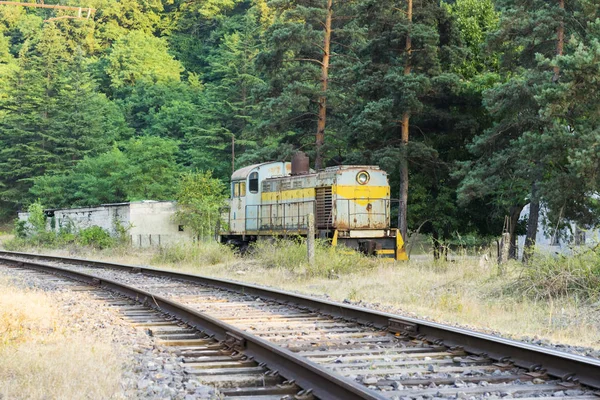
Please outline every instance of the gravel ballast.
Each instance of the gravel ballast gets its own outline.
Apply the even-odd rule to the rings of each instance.
[[[50,295],[58,307],[65,321],[69,321],[70,328],[85,334],[100,335],[112,342],[123,364],[123,372],[121,382],[121,397],[128,399],[218,399],[218,395],[212,387],[201,385],[198,381],[188,378],[184,373],[182,358],[171,352],[167,347],[157,345],[154,338],[148,335],[144,329],[135,327],[122,318],[117,307],[113,307],[87,290],[70,290],[69,286],[56,279],[48,280],[46,275],[0,266],[0,276],[8,278],[9,283],[16,287],[31,290],[40,290]]]

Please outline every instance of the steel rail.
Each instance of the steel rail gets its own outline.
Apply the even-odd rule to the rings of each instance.
[[[133,266],[100,261],[96,261],[74,258],[4,251],[0,249],[0,260],[12,260],[1,256],[31,258],[40,260],[64,262],[93,267],[117,269],[211,286],[240,293],[255,295],[293,306],[310,309],[320,313],[352,320],[362,324],[371,325],[411,336],[421,336],[428,341],[440,343],[449,347],[462,347],[466,352],[474,354],[484,354],[500,363],[509,360],[515,365],[532,371],[545,370],[548,375],[568,381],[576,381],[596,389],[600,389],[600,359],[571,354],[452,326],[387,313],[283,291],[229,280],[193,275],[147,267]]]
[[[246,355],[264,363],[272,371],[276,371],[288,379],[294,379],[299,386],[305,389],[312,389],[312,393],[318,398],[336,400],[357,400],[361,399],[376,400],[382,400],[387,398],[349,379],[330,372],[319,365],[258,337],[212,317],[157,295],[111,280],[50,265],[29,261],[0,257],[0,261],[9,265],[38,270],[79,281],[121,294],[147,306],[155,308],[178,319],[199,330],[214,336],[217,340],[227,343],[232,343]]]

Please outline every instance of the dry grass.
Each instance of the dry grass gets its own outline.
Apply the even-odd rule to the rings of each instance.
[[[0,230],[0,248],[4,246],[3,245],[4,242],[12,240],[14,237],[14,235],[10,233],[7,232],[9,231]]]
[[[0,277],[0,398],[9,399],[107,399],[120,398],[121,363],[109,338],[103,338],[96,335],[88,328],[73,316],[65,317],[61,312],[58,304],[49,294],[38,291],[20,289],[10,285],[5,278]]]
[[[435,263],[429,256],[416,256],[409,262],[392,263],[349,255],[345,269],[327,273],[345,258],[323,249],[317,264],[318,273],[311,273],[298,257],[298,249],[261,249],[270,252],[251,258],[227,257],[222,263],[211,265],[207,262],[184,259],[178,262],[160,260],[153,251],[120,252],[104,251],[81,256],[131,264],[148,265],[216,277],[245,281],[313,295],[325,296],[338,301],[347,300],[367,302],[383,310],[453,324],[458,324],[489,332],[499,332],[506,337],[520,338],[524,336],[543,338],[555,343],[600,348],[600,303],[572,295],[541,299],[525,295],[523,291],[511,289],[524,274],[521,263],[510,264],[502,276],[493,263],[482,263],[479,258],[470,256],[455,256],[453,262]]]

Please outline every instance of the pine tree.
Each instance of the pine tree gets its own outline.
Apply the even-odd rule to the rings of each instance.
[[[409,197],[408,182],[410,164],[423,157],[430,159],[435,151],[422,143],[408,143],[409,123],[411,119],[418,124],[428,120],[432,112],[436,112],[435,98],[458,84],[460,76],[447,72],[453,60],[458,58],[460,43],[447,10],[436,1],[427,1],[416,3],[411,17],[406,11],[406,3],[392,0],[360,2],[357,6],[357,14],[367,34],[358,53],[360,61],[353,66],[354,75],[348,75],[347,80],[354,78],[358,95],[361,99],[352,115],[352,147],[360,147],[364,143],[369,148],[374,148],[379,160],[391,159],[396,160],[395,165],[386,168],[393,173],[393,182],[399,186],[400,208],[398,215],[398,225],[405,236],[407,229],[407,210],[413,206],[406,204]],[[439,130],[439,126],[432,125],[433,130]]]
[[[4,187],[0,195],[0,200],[11,205],[11,210],[23,203],[23,195],[31,185],[30,181],[32,177],[62,169],[60,159],[55,151],[57,140],[56,133],[51,129],[58,109],[56,95],[64,79],[62,72],[66,69],[67,61],[65,57],[64,47],[57,30],[50,26],[45,29],[37,44],[26,43],[19,56],[19,69],[9,78],[10,88],[2,106],[7,112],[0,126],[0,181]]]
[[[549,91],[554,91],[561,80],[561,71],[546,62],[560,56],[564,49],[564,36],[574,34],[580,21],[565,16],[573,16],[579,5],[574,1],[565,10],[563,0],[549,2],[540,0],[502,0],[498,2],[501,7],[502,16],[499,28],[490,38],[490,46],[503,54],[500,65],[507,78],[506,82],[488,91],[486,98],[486,105],[496,122],[494,127],[476,140],[473,149],[481,158],[473,169],[467,182],[487,181],[484,194],[494,193],[505,201],[511,199],[511,209],[520,210],[525,204],[523,199],[527,199],[530,207],[524,261],[533,248],[538,227],[540,203],[544,193],[542,187],[550,168],[562,159],[559,141],[555,136],[557,121],[547,113],[542,112],[545,106],[543,94]]]
[[[345,88],[340,86],[341,81],[336,80],[336,75],[344,62],[343,58],[353,51],[346,40],[353,35],[355,14],[353,8],[354,1],[330,0],[281,0],[268,3],[274,8],[276,17],[266,34],[266,50],[259,55],[257,61],[265,75],[268,86],[264,90],[263,95],[262,112],[271,116],[261,127],[282,136],[299,146],[309,146],[315,149],[315,167],[319,169],[325,166],[324,155],[330,146],[326,141],[328,127],[335,123],[337,109]],[[331,128],[330,137],[327,142],[334,141],[335,130]]]
[[[28,191],[34,178],[49,173],[57,173],[69,168],[87,155],[99,154],[109,148],[112,142],[127,137],[128,131],[122,113],[101,94],[96,92],[97,86],[88,71],[81,52],[74,57],[67,51],[64,38],[54,24],[47,24],[36,42],[26,42],[22,48],[17,61],[18,68],[8,77],[9,87],[0,107],[7,111],[0,125],[0,164],[1,200],[12,209],[21,205],[28,200]]]

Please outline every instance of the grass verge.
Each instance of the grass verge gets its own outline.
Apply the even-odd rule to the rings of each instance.
[[[109,399],[120,398],[121,363],[110,341],[97,336],[87,329],[77,330],[81,325],[81,321],[62,314],[55,300],[49,294],[33,290],[23,290],[10,285],[7,279],[0,277],[0,398],[9,399]]]

